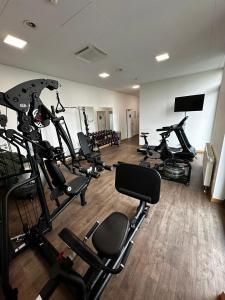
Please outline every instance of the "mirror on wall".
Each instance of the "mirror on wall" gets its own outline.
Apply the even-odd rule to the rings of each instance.
[[[89,132],[95,132],[105,130],[114,130],[113,123],[113,111],[112,107],[91,107],[87,106],[85,107],[80,107],[79,112],[80,123],[81,131],[85,133],[86,133],[86,126],[88,125]]]
[[[96,108],[95,109],[96,113],[97,125],[98,131],[103,130],[113,130],[113,111],[111,107],[98,107]]]

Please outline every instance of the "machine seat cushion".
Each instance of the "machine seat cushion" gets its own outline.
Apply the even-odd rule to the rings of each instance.
[[[103,257],[111,258],[118,255],[121,251],[125,243],[129,228],[129,221],[126,215],[119,212],[114,212],[107,217],[99,226],[93,235],[92,241],[95,248],[99,254],[105,256]]]
[[[77,195],[81,193],[83,189],[84,189],[88,186],[89,180],[87,177],[83,176],[78,176],[68,183],[68,187],[69,186],[71,187],[71,191],[68,193],[72,194]]]

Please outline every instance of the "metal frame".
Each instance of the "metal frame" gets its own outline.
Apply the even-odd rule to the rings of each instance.
[[[9,265],[10,261],[9,254],[8,208],[8,201],[12,192],[18,188],[32,181],[36,182],[41,210],[41,214],[38,223],[26,233],[23,235],[24,239],[24,244],[19,249],[15,249],[14,254],[18,254],[30,245],[40,246],[39,250],[45,255],[47,259],[52,259],[51,253],[57,253],[53,246],[42,235],[52,229],[52,222],[69,204],[76,196],[81,196],[81,204],[85,205],[85,191],[91,179],[92,174],[86,171],[87,182],[86,187],[77,195],[71,195],[60,204],[57,198],[55,199],[57,207],[50,212],[47,204],[39,170],[38,165],[40,165],[43,173],[49,186],[50,190],[53,190],[53,186],[45,168],[43,158],[38,151],[48,152],[47,149],[43,146],[40,132],[40,128],[48,126],[51,120],[61,138],[64,140],[70,152],[73,166],[80,168],[76,164],[76,156],[70,139],[61,124],[59,118],[55,117],[49,109],[44,105],[40,99],[40,94],[45,87],[51,90],[57,89],[59,83],[54,80],[37,79],[25,82],[11,89],[5,93],[0,93],[0,104],[9,108],[17,112],[18,118],[18,129],[21,133],[15,130],[6,128],[0,129],[0,136],[7,141],[18,148],[23,147],[27,152],[27,156],[31,166],[31,178],[13,186],[7,193],[1,202],[0,229],[1,236],[0,267],[1,272],[0,276],[2,288],[6,299],[11,300],[17,299],[17,290],[11,286],[9,278]],[[45,245],[46,251],[42,251],[42,245]],[[40,240],[46,241],[39,245]],[[53,159],[55,154],[53,150]]]
[[[63,282],[69,290],[74,297],[79,300],[99,300],[112,275],[120,273],[124,269],[126,261],[129,255],[134,242],[133,243],[133,239],[144,220],[147,216],[149,212],[150,206],[144,201],[141,200],[136,213],[130,221],[130,228],[125,242],[122,250],[118,256],[112,259],[101,258],[104,262],[105,268],[97,271],[97,270],[90,266],[84,275],[80,277],[84,285],[86,292],[83,291],[81,295],[76,287],[78,284],[76,276],[80,275],[74,271],[72,267],[74,261],[67,257],[62,257],[62,261],[58,260],[57,266],[52,264],[52,274],[55,274],[57,276],[52,276],[50,280],[46,283],[40,292],[39,296],[36,299],[48,300],[54,292],[61,282]],[[89,232],[92,234],[87,234],[88,239],[93,235],[98,226],[96,222]],[[65,266],[65,262],[67,262],[67,267]]]

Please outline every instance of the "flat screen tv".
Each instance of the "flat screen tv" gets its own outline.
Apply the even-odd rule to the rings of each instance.
[[[193,95],[180,97],[176,97],[175,100],[174,108],[174,112],[180,112],[195,111],[199,111],[203,110],[203,107],[205,94],[199,94],[197,95]]]

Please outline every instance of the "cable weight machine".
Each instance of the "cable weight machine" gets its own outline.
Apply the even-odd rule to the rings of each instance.
[[[1,248],[0,257],[0,279],[1,285],[5,299],[16,300],[18,292],[16,288],[13,288],[10,282],[9,267],[11,259],[16,256],[28,247],[35,247],[46,259],[50,265],[54,264],[57,260],[59,253],[49,242],[43,235],[52,229],[52,222],[70,203],[75,197],[81,197],[81,204],[85,206],[85,193],[92,178],[96,178],[100,175],[91,169],[80,168],[70,139],[58,119],[43,103],[40,98],[41,91],[46,88],[51,91],[58,89],[58,82],[54,80],[36,79],[19,84],[5,93],[0,93],[0,105],[16,111],[18,122],[18,130],[6,128],[6,120],[1,117],[0,137],[9,143],[18,147],[26,150],[28,159],[30,164],[30,178],[16,184],[9,189],[6,194],[3,194],[0,204],[0,234],[1,238],[0,243]],[[10,239],[9,234],[9,199],[15,190],[22,187],[32,182],[36,184],[38,197],[38,206],[36,219],[36,223],[31,225],[23,223],[23,228],[24,232],[19,236]],[[50,122],[54,125],[58,133],[69,149],[73,167],[78,170],[79,176],[67,182],[62,172],[57,164],[58,160],[62,161],[63,157],[62,153],[58,147],[54,148],[49,142],[42,139],[41,129],[48,126]],[[49,209],[42,182],[39,167],[44,175],[51,193],[51,199],[55,201],[56,207],[52,210]],[[12,244],[13,240],[20,240],[20,245],[13,249]],[[60,196],[66,196],[65,199],[60,200]]]

